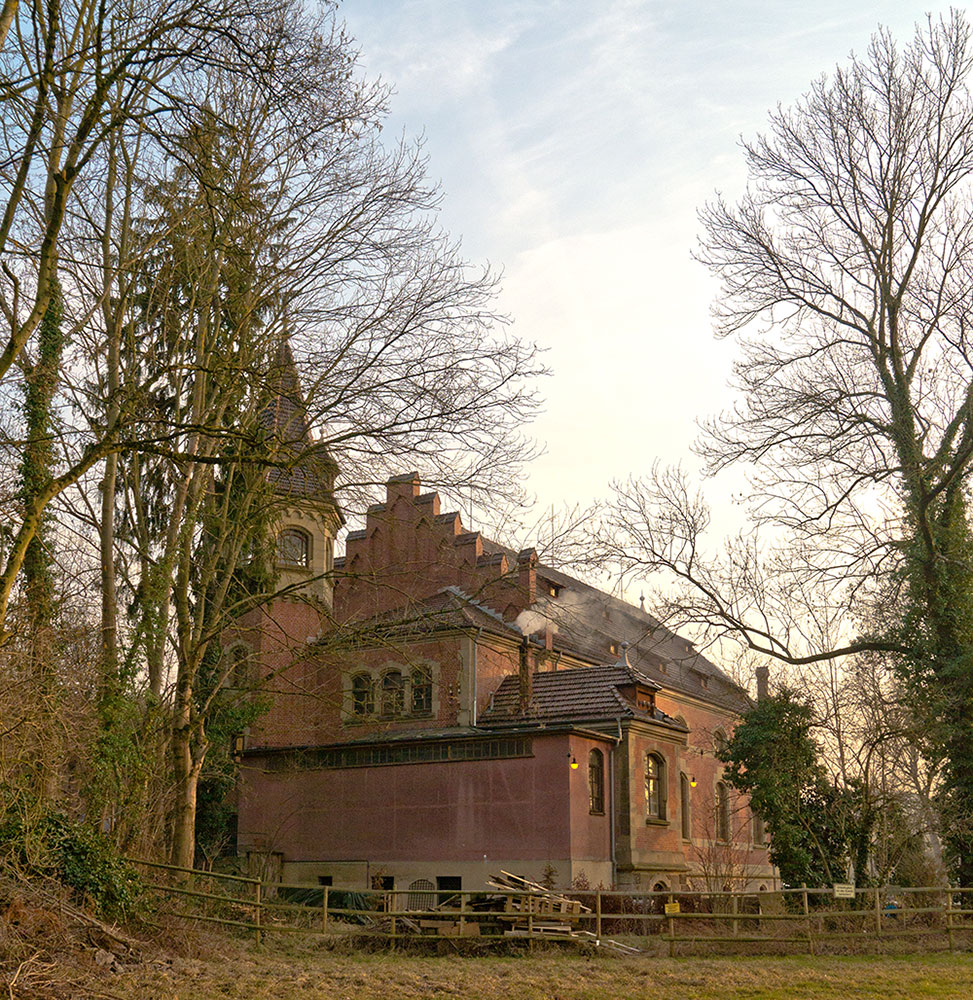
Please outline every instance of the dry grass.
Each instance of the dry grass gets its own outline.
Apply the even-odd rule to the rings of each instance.
[[[688,1000],[790,1000],[898,998],[973,998],[973,957],[972,953],[885,956],[680,958],[624,957],[546,948],[518,955],[472,954],[421,955],[387,951],[355,952],[346,944],[301,943],[289,938],[256,948],[246,939],[227,937],[206,924],[192,930],[176,923],[156,932],[141,951],[122,957],[114,968],[98,965],[98,952],[86,935],[67,935],[64,926],[34,928],[24,911],[17,916],[17,929],[31,933],[8,939],[0,957],[0,1000],[414,1000],[455,997],[465,1000]]]
[[[236,944],[224,949],[222,955],[177,958],[169,968],[143,967],[105,978],[103,988],[118,996],[154,1000],[412,1000],[453,996],[474,1000],[614,1000],[651,997],[655,1000],[702,1000],[706,998],[764,1000],[834,998],[861,1000],[868,998],[968,998],[973,996],[973,957],[967,954],[888,957],[811,957],[695,959],[622,958],[551,950],[523,956],[425,956],[390,953],[354,954],[295,949],[285,956],[269,945],[259,950]]]

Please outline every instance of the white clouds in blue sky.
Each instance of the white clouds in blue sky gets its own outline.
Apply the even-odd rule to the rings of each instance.
[[[425,136],[431,175],[443,179],[443,223],[475,261],[487,260],[505,272],[501,309],[512,315],[518,335],[548,347],[555,377],[547,382],[548,410],[535,429],[549,453],[533,467],[530,485],[545,505],[603,494],[610,479],[647,470],[656,456],[671,462],[686,456],[697,419],[730,402],[724,386],[731,359],[730,346],[713,342],[707,313],[715,284],[691,258],[696,232],[695,210],[718,188],[732,197],[746,182],[737,138],[759,132],[776,103],[790,104],[853,50],[862,53],[880,22],[905,43],[928,8],[923,3],[756,0],[347,0],[340,10],[359,46],[366,75],[382,77],[392,88],[390,130]]]

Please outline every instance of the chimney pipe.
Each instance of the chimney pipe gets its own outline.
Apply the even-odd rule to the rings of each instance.
[[[769,668],[765,665],[760,665],[755,668],[757,691],[757,701],[763,701],[769,697]]]
[[[521,715],[527,715],[532,695],[532,675],[529,658],[529,638],[526,634],[521,641],[519,652],[519,706]]]

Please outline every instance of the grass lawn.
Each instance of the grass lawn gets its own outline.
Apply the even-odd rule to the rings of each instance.
[[[896,998],[973,998],[973,954],[854,957],[667,958],[587,956],[551,951],[526,957],[435,957],[387,953],[343,954],[328,951],[280,954],[268,946],[256,952],[234,946],[231,953],[218,958],[176,959],[169,968],[150,967],[121,972],[104,981],[105,995],[154,1000],[411,1000],[452,997],[491,1000],[700,1000],[704,998],[766,1000],[829,998],[853,1000]]]

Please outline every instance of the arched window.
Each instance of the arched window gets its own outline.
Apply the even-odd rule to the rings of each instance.
[[[432,681],[429,669],[420,667],[413,670],[410,677],[411,693],[411,712],[415,715],[429,715],[432,711]]]
[[[728,843],[730,839],[730,805],[729,788],[725,782],[719,781],[716,787],[716,839]]]
[[[691,789],[689,777],[684,773],[680,773],[680,811],[681,833],[682,839],[687,841],[691,839],[691,824],[690,799]]]
[[[726,732],[721,728],[717,728],[713,734],[713,743],[715,752],[719,754],[725,749],[728,744]]]
[[[753,843],[757,846],[764,846],[766,842],[766,829],[763,820],[753,812],[752,814]]]
[[[659,755],[650,752],[645,759],[645,794],[647,819],[663,820],[667,819],[666,802],[666,782],[665,763]]]
[[[311,559],[311,539],[309,534],[301,529],[288,527],[282,530],[277,537],[277,563],[284,566],[309,567]]]
[[[603,814],[605,810],[604,781],[604,758],[602,752],[597,749],[592,749],[589,754],[588,773],[590,814]]]
[[[437,897],[434,884],[426,879],[417,879],[410,883],[406,909],[411,911],[422,910],[430,910],[434,908],[437,902]]]
[[[385,717],[392,717],[402,715],[404,711],[404,679],[401,671],[388,671],[383,675],[381,683],[381,714]]]
[[[365,674],[358,674],[352,678],[352,710],[354,715],[360,717],[371,715],[374,711],[374,704],[373,683],[371,677]]]

